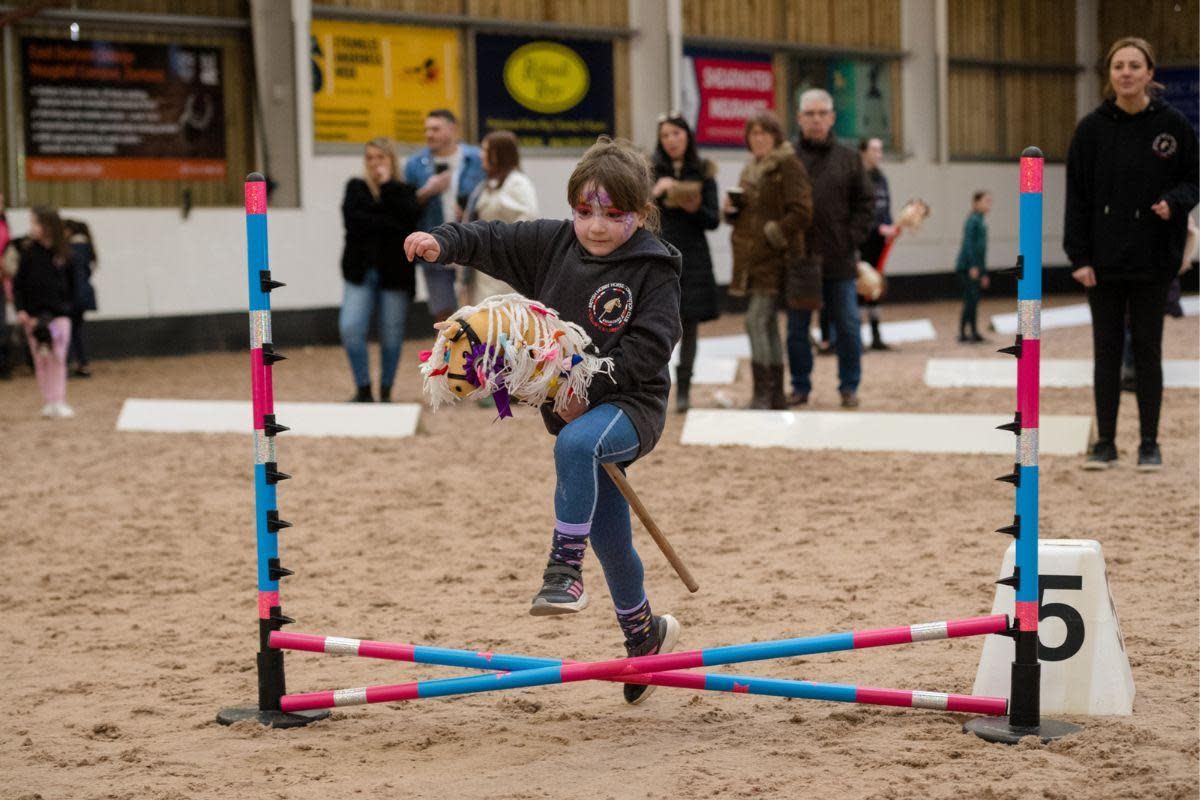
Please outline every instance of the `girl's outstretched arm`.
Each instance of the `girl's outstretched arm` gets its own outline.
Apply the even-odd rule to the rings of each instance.
[[[457,263],[475,268],[486,274],[510,284],[517,292],[530,297],[535,296],[544,276],[553,266],[547,253],[554,238],[563,234],[572,235],[569,220],[535,220],[526,222],[508,223],[499,222],[445,223],[427,234],[437,245],[435,259],[426,258],[421,252],[432,253],[433,248],[427,240],[420,239],[425,250],[412,252],[418,257],[443,263]],[[413,234],[406,242],[406,255],[410,249],[408,245],[418,234]]]

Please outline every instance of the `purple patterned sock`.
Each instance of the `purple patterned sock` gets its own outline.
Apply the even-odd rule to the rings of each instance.
[[[644,642],[651,635],[653,619],[648,599],[643,599],[639,604],[630,609],[616,609],[616,613],[620,627],[625,635],[627,646],[636,647]]]
[[[575,524],[556,521],[552,542],[550,560],[568,565],[580,570],[587,546],[590,527],[589,523]]]

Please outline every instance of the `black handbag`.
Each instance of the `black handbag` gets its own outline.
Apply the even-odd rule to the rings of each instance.
[[[785,258],[785,301],[788,308],[796,310],[820,310],[822,306],[822,258],[815,254],[793,255],[790,251]]]

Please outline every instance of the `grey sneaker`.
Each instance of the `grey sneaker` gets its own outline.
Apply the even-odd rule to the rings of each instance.
[[[673,616],[667,614],[653,617],[653,635],[637,647],[632,647],[626,642],[626,651],[630,657],[672,652],[678,642],[681,626]],[[634,705],[644,702],[657,686],[651,685],[632,684],[626,683],[623,687],[624,700],[628,703]]]
[[[841,392],[841,407],[848,409],[855,409],[859,407],[859,399],[857,393],[853,392]]]
[[[1083,469],[1093,471],[1104,470],[1116,465],[1118,455],[1114,442],[1107,440],[1097,440],[1083,465]]]
[[[543,585],[533,600],[529,613],[534,616],[548,616],[575,613],[583,610],[588,605],[589,599],[583,585],[581,571],[564,563],[550,561],[543,574]]]
[[[1143,440],[1139,446],[1137,466],[1138,471],[1145,472],[1156,472],[1162,469],[1162,461],[1161,452],[1157,442],[1150,440]]]

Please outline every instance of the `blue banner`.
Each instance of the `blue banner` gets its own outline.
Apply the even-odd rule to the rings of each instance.
[[[614,107],[613,50],[611,42],[480,34],[476,38],[477,117],[481,136],[495,130],[513,131],[523,146],[565,147],[576,148],[590,146],[600,134],[615,134]]]
[[[1200,72],[1194,66],[1185,68],[1165,68],[1155,70],[1154,79],[1165,86],[1162,93],[1163,99],[1183,114],[1191,124],[1194,129],[1200,132]]]

